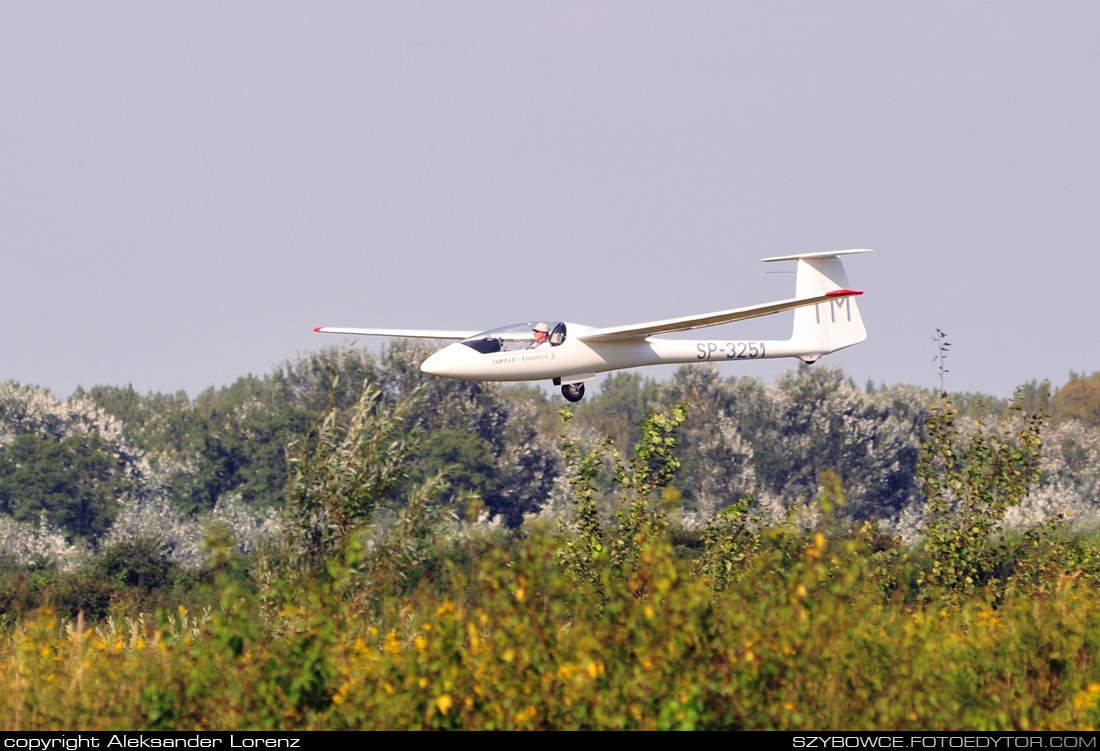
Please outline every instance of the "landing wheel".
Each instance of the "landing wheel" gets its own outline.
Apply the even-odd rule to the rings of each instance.
[[[566,384],[561,386],[562,395],[567,401],[574,402],[580,401],[583,397],[585,392],[585,388],[583,383],[577,383],[575,384]]]

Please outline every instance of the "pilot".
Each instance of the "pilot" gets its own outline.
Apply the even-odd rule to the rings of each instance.
[[[551,346],[549,339],[549,325],[545,322],[539,322],[533,327],[534,341],[527,349],[536,349]]]

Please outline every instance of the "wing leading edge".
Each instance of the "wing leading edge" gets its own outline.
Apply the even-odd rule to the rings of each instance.
[[[450,340],[460,340],[468,338],[478,333],[477,331],[405,329],[386,329],[331,327],[315,327],[314,331],[320,333],[379,336],[409,338],[416,338]]]
[[[763,316],[851,296],[862,295],[862,291],[843,289],[839,289],[816,296],[790,299],[759,305],[657,321],[596,329],[579,334],[577,338],[586,341],[618,341],[707,327]]]

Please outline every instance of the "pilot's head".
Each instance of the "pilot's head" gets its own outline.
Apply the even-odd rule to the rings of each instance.
[[[541,343],[547,340],[549,332],[549,327],[547,323],[543,322],[539,322],[533,327],[534,336],[537,343]]]

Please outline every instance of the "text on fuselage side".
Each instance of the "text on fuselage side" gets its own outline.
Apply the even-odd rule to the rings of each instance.
[[[555,353],[551,352],[538,353],[532,352],[526,353],[519,353],[493,358],[490,363],[494,365],[543,360],[551,360],[555,358]]]
[[[695,346],[698,351],[696,358],[701,360],[722,359],[751,359],[764,357],[765,351],[764,342],[729,341],[727,342],[700,342]]]

